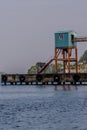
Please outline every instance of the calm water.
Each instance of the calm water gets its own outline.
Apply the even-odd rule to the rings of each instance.
[[[33,86],[0,86],[0,130],[87,130],[87,87],[85,86],[76,88],[74,87],[70,89],[72,90],[63,90],[63,88],[56,88],[53,86],[44,86],[46,87],[38,86],[39,87]]]

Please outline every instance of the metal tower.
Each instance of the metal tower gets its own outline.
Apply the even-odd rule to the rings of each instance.
[[[58,73],[58,63],[59,61],[63,62],[63,73],[70,73],[71,62],[74,62],[75,64],[75,72],[78,73],[78,53],[77,46],[77,42],[83,42],[87,41],[87,37],[82,37],[84,38],[80,37],[82,38],[77,38],[77,33],[73,31],[62,31],[55,33],[55,47],[53,60],[52,58],[48,63],[44,65],[40,71],[38,73],[40,74],[51,62],[55,61],[55,73]]]

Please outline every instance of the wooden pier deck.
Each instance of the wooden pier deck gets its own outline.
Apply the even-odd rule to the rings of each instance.
[[[87,73],[73,73],[67,74],[69,73],[64,74],[64,73],[57,74],[53,73],[55,74],[7,74],[1,75],[1,84],[4,85],[10,84],[11,85],[87,85]]]

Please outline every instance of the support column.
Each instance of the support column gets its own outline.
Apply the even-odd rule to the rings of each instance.
[[[70,73],[70,48],[68,48],[68,73]]]
[[[55,73],[59,72],[58,71],[57,59],[58,55],[57,57],[57,49],[55,47],[55,59],[54,57],[55,61]]]
[[[75,48],[75,52],[76,62],[76,73],[78,73],[78,57],[77,52],[78,54],[77,49],[78,48]]]
[[[63,68],[64,66],[63,70],[65,74],[66,66],[66,61],[64,60],[65,58],[65,53],[64,48],[62,54],[63,52]]]

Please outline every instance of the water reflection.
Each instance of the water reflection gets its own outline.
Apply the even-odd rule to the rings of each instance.
[[[58,86],[56,85],[55,84],[54,89],[55,91],[59,90],[61,87],[63,91],[64,89],[64,91],[73,89],[77,90],[78,88],[78,86],[65,85]]]

